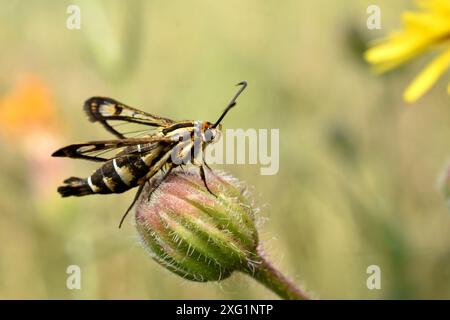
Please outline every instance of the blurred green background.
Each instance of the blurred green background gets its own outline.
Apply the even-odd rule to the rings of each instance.
[[[246,79],[250,85],[224,123],[225,128],[280,128],[280,171],[274,176],[261,176],[257,165],[226,165],[214,167],[225,169],[250,185],[261,208],[262,225],[260,235],[269,257],[279,268],[319,298],[367,299],[418,298],[450,298],[450,214],[437,182],[448,161],[450,146],[450,107],[443,80],[415,105],[407,105],[401,101],[403,90],[426,61],[419,60],[388,75],[375,77],[361,57],[366,44],[400,26],[400,12],[413,7],[411,1],[376,1],[382,11],[382,30],[371,31],[366,28],[366,9],[373,1],[350,0],[340,1],[197,1],[0,1],[0,42],[1,46],[0,79],[0,298],[120,298],[155,299],[276,298],[273,294],[247,276],[236,274],[221,283],[196,283],[186,281],[170,273],[151,260],[140,244],[131,218],[120,231],[116,226],[135,193],[62,199],[55,189],[69,175],[85,176],[97,167],[95,163],[49,157],[54,150],[69,143],[112,138],[101,126],[89,123],[82,109],[83,101],[93,95],[109,96],[152,113],[176,119],[215,120],[234,92],[234,83]],[[66,267],[72,264],[80,265],[82,272],[82,290],[66,289]],[[368,290],[366,268],[373,264],[381,266],[382,290]],[[72,3],[81,7],[81,30],[68,30],[66,9]]]

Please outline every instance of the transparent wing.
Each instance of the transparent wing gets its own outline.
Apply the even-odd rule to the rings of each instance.
[[[125,138],[128,136],[137,136],[141,134],[145,134],[152,130],[148,128],[143,129],[143,128],[130,127],[129,124],[150,126],[154,128],[164,128],[175,123],[175,121],[165,118],[156,116],[139,110],[126,105],[113,99],[105,97],[93,97],[85,101],[84,108],[91,122],[99,122],[109,131],[121,139]]]
[[[165,137],[148,137],[144,138],[112,140],[95,141],[77,144],[73,144],[62,148],[56,151],[51,155],[54,157],[67,157],[102,162],[127,154],[132,155],[138,155],[147,153],[162,144],[170,145],[174,143],[174,141]]]

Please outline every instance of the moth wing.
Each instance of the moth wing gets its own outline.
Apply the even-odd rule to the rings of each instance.
[[[128,155],[138,155],[148,153],[162,143],[169,144],[174,144],[173,140],[166,137],[148,137],[143,138],[111,140],[95,141],[70,145],[57,150],[51,155],[54,157],[66,157],[78,159],[82,159],[100,162],[108,161],[119,156]],[[104,156],[108,153],[112,154],[109,156]]]
[[[92,97],[85,102],[84,109],[91,122],[100,122],[105,128],[107,130],[121,139],[125,138],[127,134],[124,130],[118,130],[116,125],[120,125],[124,122],[143,125],[153,127],[153,129],[159,127],[166,127],[176,123],[173,120],[153,115],[131,107],[113,99],[106,97]],[[130,133],[148,132],[148,128],[145,130],[139,130],[133,131]]]

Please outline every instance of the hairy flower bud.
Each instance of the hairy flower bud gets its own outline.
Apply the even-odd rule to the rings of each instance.
[[[218,281],[229,277],[233,271],[237,270],[246,272],[253,270],[257,257],[258,235],[255,225],[254,209],[245,189],[234,178],[221,172],[206,172],[206,180],[209,188],[213,194],[206,189],[197,169],[191,169],[184,171],[180,169],[172,171],[149,197],[150,185],[146,186],[136,206],[136,219],[137,229],[144,246],[150,253],[153,259],[171,271],[187,279],[195,281]],[[157,179],[153,184],[158,184]]]

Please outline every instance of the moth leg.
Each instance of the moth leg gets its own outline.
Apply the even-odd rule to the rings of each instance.
[[[145,185],[145,184],[150,180],[148,179],[142,182],[139,186],[138,190],[131,204],[123,216],[119,224],[120,229],[125,219],[129,212],[133,207],[141,194]],[[159,186],[169,174],[171,171],[173,167],[171,165],[167,171],[163,173],[163,176],[156,185],[152,187],[152,188],[149,192],[148,199],[149,201],[152,194]]]
[[[203,165],[199,165],[200,175],[205,187],[209,193],[213,195],[215,197],[217,197],[218,196],[214,194],[210,189],[207,184],[206,177],[205,178],[205,173]]]
[[[211,173],[214,173],[212,169],[208,164],[206,161],[204,154],[203,153],[202,161],[203,163],[206,167]]]
[[[119,224],[119,229],[120,229],[126,217],[131,209],[132,209],[136,202],[142,192],[146,182],[148,181],[145,181],[141,184],[140,184],[137,192],[131,204],[128,208],[125,213],[122,217]]]
[[[149,192],[147,200],[149,201],[153,192],[156,190],[167,177],[171,172],[173,168],[173,166],[170,166],[167,170],[167,171],[163,173],[163,175],[159,181],[155,184]]]
[[[199,167],[200,175],[205,187],[209,193],[216,197],[217,197],[210,189],[207,184],[206,180],[205,171],[203,165],[203,164],[213,173],[212,169],[209,166],[206,162],[205,160],[204,153],[205,146],[204,144],[202,151],[202,163],[200,164],[196,164],[194,156],[191,160],[191,163],[194,165]]]

